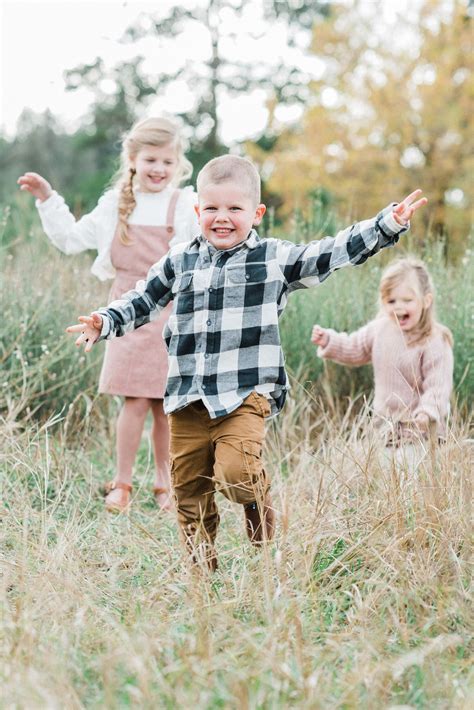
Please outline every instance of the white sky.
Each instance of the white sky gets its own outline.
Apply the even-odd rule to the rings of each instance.
[[[177,4],[191,8],[208,0],[156,0],[150,3],[139,0],[0,0],[1,51],[0,62],[0,131],[9,136],[14,136],[17,119],[25,106],[42,113],[47,107],[61,119],[67,130],[74,131],[78,125],[78,120],[86,111],[91,98],[86,91],[65,92],[63,74],[65,70],[94,61],[99,55],[110,68],[118,62],[142,54],[147,57],[144,67],[152,72],[165,64],[171,70],[177,67],[183,56],[192,61],[204,60],[203,43],[199,41],[199,32],[195,27],[178,41],[160,46],[156,39],[143,40],[139,52],[136,45],[119,43],[119,39],[125,30],[141,13],[154,14]],[[324,64],[316,58],[305,58],[288,47],[284,24],[269,32],[260,15],[260,1],[248,0],[243,27],[250,27],[261,35],[253,42],[242,30],[234,46],[228,42],[227,53],[253,58],[259,63],[267,57],[276,60],[282,58],[291,63],[296,63],[317,79],[324,70]],[[229,143],[258,135],[267,121],[266,96],[262,90],[221,103],[219,108],[223,141]],[[150,109],[149,113],[172,112],[186,109],[192,101],[192,87],[184,86],[183,82],[165,95],[161,95]],[[411,0],[364,0],[366,7],[376,5],[383,22],[395,10],[399,11]],[[296,119],[295,108],[279,107],[277,117],[281,121]],[[224,12],[220,22],[229,29],[238,31]],[[351,5],[354,0],[332,0],[343,5]]]
[[[17,118],[26,106],[39,113],[48,108],[63,121],[67,128],[74,130],[78,119],[85,111],[89,102],[88,93],[79,91],[64,92],[63,71],[102,56],[108,67],[138,54],[136,46],[123,44],[118,41],[123,32],[141,12],[154,13],[177,3],[173,0],[156,0],[150,3],[137,0],[0,0],[1,47],[0,95],[1,99],[0,130],[8,136],[14,135]],[[266,121],[265,94],[261,91],[220,106],[224,140],[247,138],[263,129]],[[171,67],[179,61],[184,53],[192,60],[202,59],[202,47],[195,32],[192,37],[183,38],[182,43],[174,42],[171,50],[157,52],[156,39],[147,52],[146,41],[143,48],[150,69],[165,62]],[[288,56],[285,33],[281,31],[258,40],[258,47],[245,47],[245,52],[257,51],[259,56]],[[182,110],[192,99],[189,88],[184,86],[165,97],[160,97],[153,107],[153,112]],[[247,22],[258,28],[259,18],[255,10],[259,3],[249,2]],[[192,7],[205,0],[182,0],[179,5]],[[322,69],[315,66],[316,74]]]

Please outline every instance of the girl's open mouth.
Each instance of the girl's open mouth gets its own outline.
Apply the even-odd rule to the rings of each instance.
[[[408,321],[409,317],[409,315],[407,314],[398,314],[397,316],[398,322],[402,325]]]

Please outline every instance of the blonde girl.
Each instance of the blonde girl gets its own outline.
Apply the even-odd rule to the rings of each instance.
[[[375,389],[373,406],[377,423],[387,430],[388,443],[398,443],[405,438],[425,436],[432,421],[440,438],[445,435],[450,396],[452,388],[453,366],[452,335],[446,327],[436,321],[434,306],[434,290],[432,280],[425,264],[416,258],[399,258],[390,263],[382,274],[379,291],[380,311],[376,318],[352,334],[341,333],[315,325],[312,332],[312,342],[318,346],[318,356],[343,364],[355,366],[373,363]]]
[[[180,183],[190,177],[192,168],[184,153],[182,140],[177,125],[167,118],[148,118],[135,124],[123,141],[120,168],[113,188],[105,192],[92,212],[76,221],[63,199],[41,175],[29,172],[18,178],[19,187],[37,198],[36,203],[44,231],[55,246],[66,254],[75,254],[88,249],[97,250],[98,254],[91,268],[92,273],[102,280],[114,278],[109,298],[114,299],[134,287],[138,280],[145,277],[150,266],[161,258],[173,244],[190,240],[200,232],[195,211],[196,195],[191,187],[177,188]],[[116,428],[116,473],[112,481],[105,485],[107,511],[118,512],[128,510],[132,488],[132,469],[141,438],[147,413],[150,409],[153,417],[152,438],[156,468],[154,490],[155,499],[160,508],[170,509],[170,486],[168,460],[168,426],[163,406],[167,369],[167,353],[161,334],[170,312],[166,308],[154,322],[146,325],[131,337],[126,335],[108,343],[99,382],[99,392],[125,397]]]

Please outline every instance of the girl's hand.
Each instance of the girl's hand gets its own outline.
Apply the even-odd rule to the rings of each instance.
[[[38,174],[32,172],[28,172],[21,176],[17,181],[21,190],[30,192],[31,194],[42,202],[49,198],[52,193],[52,187],[43,177]]]
[[[99,337],[103,326],[103,320],[101,315],[97,313],[93,313],[89,316],[81,316],[77,319],[81,322],[77,325],[69,326],[66,330],[67,333],[75,333],[79,332],[80,334],[75,343],[78,347],[84,344],[84,348],[85,352],[89,352]]]
[[[324,347],[328,344],[329,337],[325,329],[316,324],[313,327],[312,333],[311,340],[314,344],[318,346]]]
[[[401,201],[393,210],[393,215],[395,219],[400,225],[405,226],[409,221],[416,210],[427,204],[428,200],[425,198],[417,199],[422,193],[422,189],[417,189]]]
[[[427,433],[429,429],[430,420],[428,415],[422,412],[421,412],[416,415],[414,421],[419,431],[423,433]]]

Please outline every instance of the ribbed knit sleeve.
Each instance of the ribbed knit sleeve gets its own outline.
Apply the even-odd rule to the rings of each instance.
[[[417,414],[424,413],[433,421],[440,423],[447,417],[449,410],[449,402],[452,389],[453,377],[453,350],[442,334],[438,334],[429,340],[422,354],[421,365],[422,378],[420,399],[412,415],[416,418]]]
[[[317,353],[319,357],[333,360],[341,364],[347,365],[358,366],[370,363],[372,359],[372,350],[376,326],[375,321],[371,321],[360,329],[351,334],[343,333],[339,333],[330,328],[326,330],[329,338],[326,346],[318,348]]]

